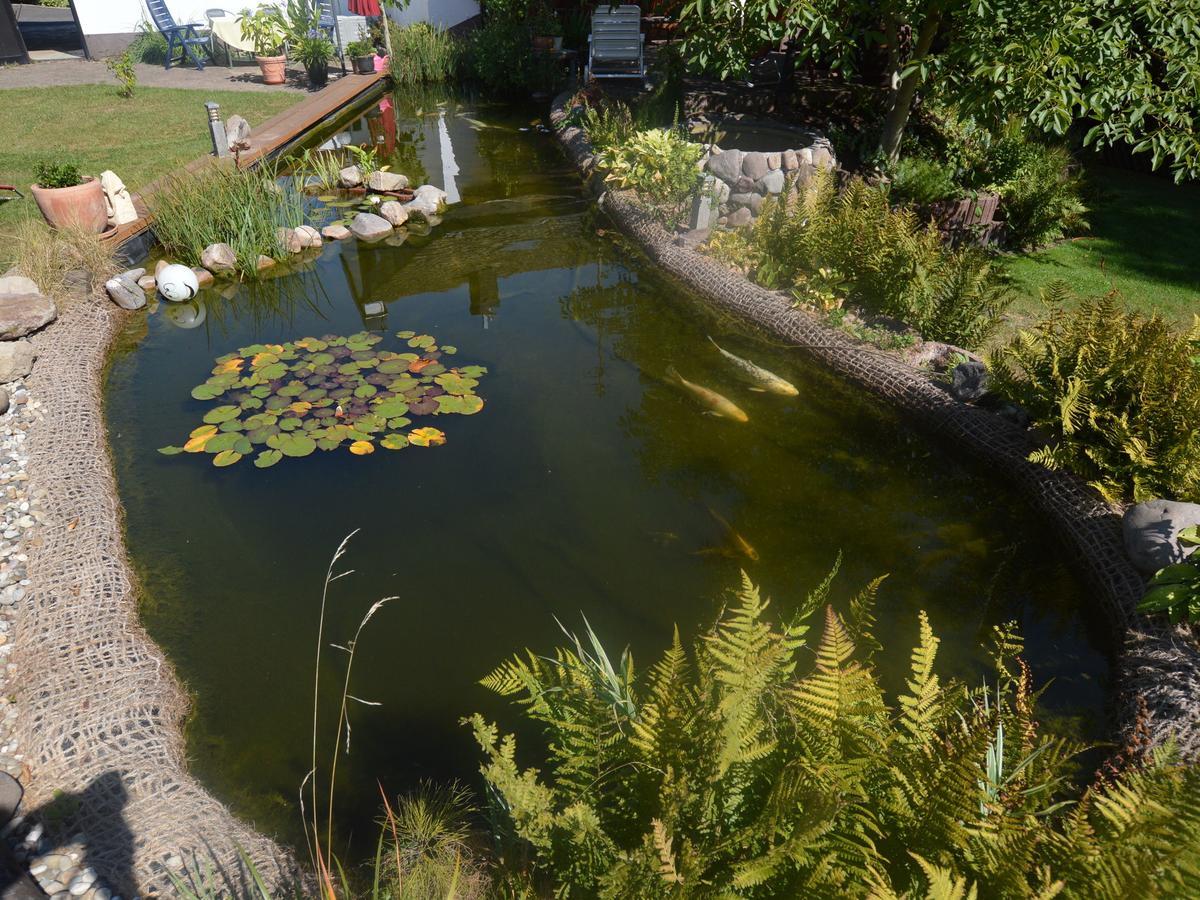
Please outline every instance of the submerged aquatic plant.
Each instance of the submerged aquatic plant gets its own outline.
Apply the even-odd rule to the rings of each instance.
[[[487,367],[476,365],[447,367],[447,358],[458,352],[454,346],[438,346],[432,336],[403,331],[396,333],[410,349],[400,352],[377,348],[384,336],[363,331],[349,336],[306,337],[289,343],[249,345],[217,358],[210,377],[191,391],[193,399],[218,401],[183,445],[158,448],[161,454],[210,453],[214,467],[226,467],[256,452],[254,464],[258,469],[273,466],[284,457],[306,457],[317,450],[332,451],[345,444],[354,456],[373,454],[377,446],[389,450],[445,444],[445,434],[436,427],[424,426],[405,431],[415,417],[449,414],[475,415],[485,403],[474,391]]]

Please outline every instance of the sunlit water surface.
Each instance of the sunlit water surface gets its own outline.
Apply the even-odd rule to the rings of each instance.
[[[666,646],[676,623],[686,634],[711,621],[743,566],[785,615],[844,553],[836,603],[878,574],[891,573],[880,593],[878,635],[888,649],[881,664],[890,687],[899,685],[923,608],[940,636],[943,671],[979,682],[982,641],[993,624],[1012,619],[1021,624],[1052,725],[1091,738],[1102,733],[1108,664],[1096,614],[1052,535],[1008,489],[788,351],[719,322],[605,229],[550,135],[530,127],[533,113],[429,97],[380,109],[325,131],[321,140],[379,143],[388,164],[461,197],[431,234],[392,244],[328,243],[314,264],[258,287],[203,292],[204,322],[182,329],[158,308],[134,319],[106,386],[107,417],[127,516],[128,546],[143,580],[143,618],[195,697],[189,740],[194,771],[241,814],[290,841],[298,839],[297,791],[310,763],[312,667],[322,582],[331,552],[357,528],[343,566],[357,570],[331,590],[327,639],[344,642],[374,599],[399,596],[373,619],[359,644],[352,692],[382,706],[354,706],[350,754],[340,768],[339,819],[348,837],[373,839],[380,784],[393,795],[428,779],[457,778],[477,787],[478,754],[459,718],[478,710],[519,732],[527,761],[536,761],[536,743],[515,710],[476,684],[495,664],[526,645],[546,653],[585,615],[613,653],[628,644],[644,666]],[[163,457],[155,448],[180,443],[212,404],[190,399],[189,390],[208,377],[214,358],[242,345],[364,330],[388,334],[407,328],[459,347],[459,358],[491,369],[478,389],[488,404],[479,415],[439,417],[447,445],[356,457],[342,449],[257,470],[249,461],[216,470],[204,454]],[[710,336],[798,385],[794,400],[748,391],[707,341]],[[748,425],[715,418],[663,379],[667,366],[735,400],[750,415]],[[728,557],[715,511],[755,547],[760,560]],[[328,652],[322,740],[329,741],[341,658]]]

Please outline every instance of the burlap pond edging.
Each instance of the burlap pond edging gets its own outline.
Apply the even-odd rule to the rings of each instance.
[[[245,851],[269,884],[284,885],[293,879],[296,867],[290,854],[237,819],[188,773],[181,725],[189,705],[168,661],[140,625],[134,579],[123,542],[122,513],[102,409],[102,380],[113,342],[131,314],[80,288],[59,300],[60,319],[34,339],[39,358],[28,383],[41,402],[44,416],[28,433],[30,485],[44,494],[40,545],[30,551],[31,595],[18,607],[17,694],[21,710],[16,732],[30,769],[23,808],[28,812],[53,801],[62,814],[46,824],[57,840],[80,834],[87,864],[121,895],[174,894],[167,868],[179,873],[199,859],[235,883],[245,879],[238,853]]]
[[[629,192],[602,192],[599,203],[608,215],[662,270],[677,279],[705,303],[794,346],[825,367],[893,406],[914,424],[966,452],[1008,481],[1054,527],[1070,560],[1092,591],[1111,631],[1117,658],[1114,709],[1117,732],[1127,739],[1139,723],[1155,746],[1174,739],[1185,759],[1200,760],[1200,649],[1187,629],[1175,630],[1135,612],[1145,583],[1124,553],[1119,512],[1103,501],[1095,491],[1068,473],[1051,471],[1027,461],[1031,440],[1023,430],[997,415],[956,400],[929,375],[828,325],[714,260],[680,244],[643,209]],[[567,123],[566,92],[552,102],[550,123],[570,161],[600,191],[603,186],[594,173],[594,153],[583,129]]]

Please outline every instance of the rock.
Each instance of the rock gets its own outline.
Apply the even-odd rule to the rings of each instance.
[[[201,253],[201,266],[216,274],[233,273],[236,269],[236,255],[232,247],[226,243],[214,243],[207,246]]]
[[[782,165],[782,156],[780,152],[771,152],[766,154],[767,166],[769,170],[781,169]]]
[[[976,359],[957,364],[953,369],[950,391],[955,398],[964,402],[976,402],[988,393],[989,377],[984,364]]]
[[[1196,551],[1194,547],[1180,547],[1178,533],[1189,526],[1200,525],[1200,504],[1160,499],[1155,499],[1129,507],[1122,519],[1122,530],[1126,551],[1136,568],[1147,574],[1151,574],[1166,566],[1179,563]]]
[[[341,169],[339,173],[339,183],[342,187],[351,188],[360,186],[363,180],[361,171],[357,165],[354,165]]]
[[[120,178],[110,170],[101,172],[100,179],[101,188],[105,196],[106,208],[109,225],[117,226],[138,220],[139,216],[132,200],[130,193]]]
[[[783,151],[781,158],[781,167],[786,171],[793,171],[797,169],[799,165],[799,160],[795,150],[790,149]]]
[[[804,148],[796,152],[798,160],[801,164],[813,165],[813,152],[812,148]]]
[[[296,240],[300,242],[304,248],[319,248],[324,244],[320,233],[315,227],[307,225],[300,225],[293,231]]]
[[[276,265],[276,261],[271,257],[264,255],[260,255],[256,262],[256,270],[260,272]]]
[[[39,293],[0,294],[0,339],[5,340],[21,337],[38,330],[55,319],[57,314],[56,308],[52,300]]]
[[[165,259],[160,259],[156,264],[154,273],[156,280],[161,277],[162,270],[166,268],[171,263]]]
[[[715,178],[715,184],[716,198],[719,203],[725,203],[731,195],[731,189],[728,183]]]
[[[13,341],[7,341],[0,343],[0,383],[7,383],[30,375],[35,356],[32,345],[26,340],[21,339]]]
[[[768,173],[756,183],[756,191],[761,194],[779,194],[783,191],[786,180],[784,173],[781,169],[774,169]]]
[[[391,191],[398,191],[408,187],[409,179],[402,174],[390,172],[376,171],[370,174],[367,184],[369,190],[378,192]]]
[[[0,415],[2,415],[8,411],[11,403],[10,397],[7,391],[1,388],[0,389]]]
[[[735,149],[731,149],[718,154],[710,156],[706,164],[707,171],[726,183],[733,184],[741,174],[742,158],[742,151]]]
[[[749,209],[744,206],[730,213],[726,220],[729,227],[743,227],[749,225],[753,221],[753,217]]]
[[[355,217],[349,228],[352,233],[361,240],[370,241],[379,240],[389,235],[392,231],[392,226],[386,219],[372,213],[360,212]]]
[[[755,180],[743,175],[738,177],[735,182],[731,185],[731,193],[753,193],[756,185]]]
[[[414,194],[416,198],[427,197],[435,201],[439,207],[446,204],[449,195],[444,191],[432,185],[424,184],[415,189]]]
[[[381,204],[378,211],[380,216],[387,220],[391,225],[397,227],[406,223],[410,215],[402,203],[391,200]]]
[[[157,284],[156,279],[153,275],[145,275],[137,280],[137,285],[144,291],[151,291],[155,290]]]
[[[284,248],[289,253],[295,254],[300,252],[305,248],[304,239],[296,233],[296,229],[284,227],[277,228],[277,241],[280,247]]]
[[[832,168],[833,164],[833,159],[832,155],[828,149],[824,147],[818,147],[812,150],[812,163],[819,168]]]
[[[0,296],[14,294],[39,294],[40,290],[36,283],[30,278],[17,274],[8,274],[0,278]]]
[[[138,310],[146,305],[146,296],[144,291],[139,285],[137,279],[130,278],[126,275],[118,275],[106,281],[105,286],[106,291],[112,300],[120,307],[127,310]]]
[[[731,209],[744,208],[748,208],[753,215],[757,215],[761,210],[764,201],[764,197],[756,193],[741,193],[737,194],[731,194],[728,201]]]
[[[344,225],[340,223],[334,223],[321,228],[321,234],[324,240],[343,240],[351,236],[350,230]]]
[[[230,116],[225,125],[229,151],[248,149],[251,136],[251,129],[247,120],[240,115],[235,114]]]
[[[410,216],[415,215],[427,220],[436,215],[439,206],[429,194],[422,195],[418,194],[408,203],[404,204],[404,208]]]
[[[759,152],[748,152],[743,155],[742,164],[742,174],[751,179],[756,181],[766,175],[769,168],[766,154]]]
[[[210,287],[214,282],[214,276],[210,271],[202,267],[195,267],[191,270],[195,273],[197,279],[197,283],[200,288]]]

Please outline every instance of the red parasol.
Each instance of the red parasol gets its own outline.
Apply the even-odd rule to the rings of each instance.
[[[360,15],[370,17],[377,17],[382,15],[382,9],[378,0],[348,0],[348,6],[351,14]]]

